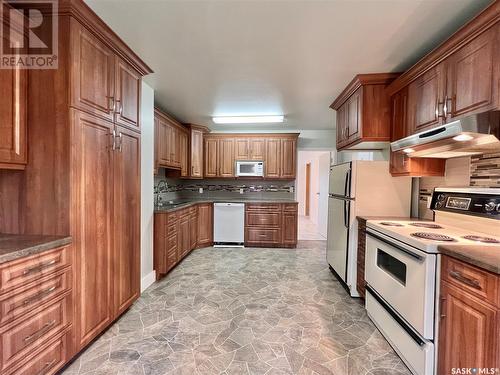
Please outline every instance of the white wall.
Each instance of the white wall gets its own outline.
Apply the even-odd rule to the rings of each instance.
[[[153,269],[153,241],[154,197],[153,192],[154,180],[154,91],[148,84],[142,82],[141,110],[141,292],[149,286],[155,281],[155,273]]]

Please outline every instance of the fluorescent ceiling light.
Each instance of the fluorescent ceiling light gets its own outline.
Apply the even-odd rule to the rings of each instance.
[[[262,116],[221,116],[213,117],[213,122],[217,124],[239,124],[260,123],[280,123],[284,121],[284,115],[264,115]]]
[[[460,134],[454,137],[453,136],[453,140],[458,141],[462,141],[460,142],[472,140],[474,138],[470,135],[466,134]]]

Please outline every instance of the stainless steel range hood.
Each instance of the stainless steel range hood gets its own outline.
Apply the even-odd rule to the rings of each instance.
[[[391,143],[391,151],[403,151],[410,157],[443,158],[450,158],[495,152],[500,152],[500,142],[498,138],[500,131],[500,112],[487,112],[448,123],[430,130],[421,132]]]

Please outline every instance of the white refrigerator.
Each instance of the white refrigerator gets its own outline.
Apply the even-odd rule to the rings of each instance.
[[[330,169],[329,186],[328,222],[327,245],[327,261],[332,271],[353,297],[359,297],[356,287],[358,234],[357,216],[385,216],[406,217],[410,216],[411,204],[411,177],[392,177],[389,171],[389,163],[385,161],[353,161],[332,166]]]

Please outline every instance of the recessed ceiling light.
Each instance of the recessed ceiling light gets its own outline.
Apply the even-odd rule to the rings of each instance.
[[[462,142],[471,140],[474,138],[471,135],[467,134],[460,134],[454,137],[453,136],[453,140]]]
[[[219,124],[239,124],[260,123],[281,123],[285,120],[283,115],[263,115],[261,116],[218,116],[212,118],[214,123]]]
[[[403,149],[403,152],[409,154],[409,153],[413,153],[415,150],[411,148],[407,148]]]

